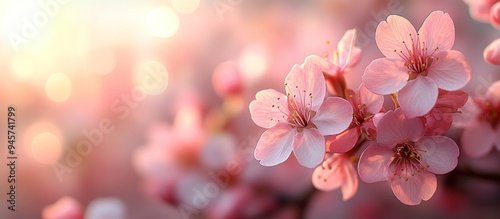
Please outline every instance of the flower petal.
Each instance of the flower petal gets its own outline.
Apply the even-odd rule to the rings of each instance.
[[[319,166],[315,169],[312,175],[312,182],[315,187],[316,188],[323,191],[330,191],[339,188],[343,183],[343,176],[341,168],[342,162],[341,163],[342,156],[339,154],[334,154],[327,157],[325,161]]]
[[[306,63],[307,63],[318,66],[322,71],[327,71],[333,69],[333,67],[332,63],[327,61],[325,58],[315,55],[310,55],[306,57],[305,62]]]
[[[484,60],[491,64],[498,65],[500,65],[500,38],[498,38],[490,43],[484,50],[483,55]]]
[[[407,83],[409,77],[407,72],[407,68],[404,67],[404,63],[398,60],[392,59],[380,58],[372,61],[366,68],[363,76],[362,77],[362,81],[365,85],[367,89],[377,94],[383,95],[387,95],[398,91],[402,89]]]
[[[437,100],[435,108],[439,109],[441,112],[446,113],[453,113],[457,112],[457,110],[465,105],[469,97],[467,93],[463,91],[459,90],[455,91],[451,91],[439,90],[438,100]]]
[[[356,143],[358,139],[359,135],[359,129],[355,127],[348,129],[341,133],[337,135],[330,136],[326,138],[326,148],[328,152],[343,153],[348,151],[352,149]]]
[[[374,143],[370,145],[362,152],[358,165],[358,169],[359,175],[362,181],[369,183],[384,181],[388,179],[388,168],[393,156],[392,150]]]
[[[415,205],[419,204],[422,200],[426,200],[430,199],[435,192],[437,187],[437,180],[435,175],[427,171],[421,171],[414,175],[410,175],[406,177],[394,177],[391,181],[391,187],[394,194],[402,203],[409,205]]]
[[[428,51],[433,51],[437,48],[437,51],[445,51],[451,49],[454,43],[455,37],[455,29],[453,21],[447,12],[445,13],[441,11],[433,11],[425,20],[423,24],[419,30],[419,34],[421,38],[421,42],[425,42]]]
[[[365,112],[367,112],[373,115],[379,113],[383,105],[384,101],[384,97],[380,95],[378,95],[372,92],[365,87],[364,84],[361,84],[358,89],[358,99],[360,103],[365,105]]]
[[[358,186],[358,180],[357,173],[352,163],[349,159],[344,159],[343,162],[343,174],[344,182],[341,187],[342,196],[343,201],[345,201],[349,199],[354,196],[357,190]]]
[[[439,88],[450,91],[457,90],[461,88],[467,84],[470,80],[471,76],[471,69],[469,64],[461,52],[453,50],[448,50],[450,51],[440,52],[436,56],[440,60],[435,60],[433,64],[429,67],[428,72],[428,77],[432,78],[432,79]]]
[[[457,165],[458,161],[459,151],[457,144],[451,139],[445,136],[425,136],[415,143],[415,146],[419,151],[423,161],[427,165],[427,170],[433,173],[438,174],[444,174],[449,172],[454,169]]]
[[[464,130],[461,137],[461,144],[463,152],[468,155],[472,157],[480,157],[485,155],[493,149],[493,144],[495,140],[496,136],[495,132],[487,122],[479,121],[475,121],[467,126]]]
[[[288,107],[287,99],[285,95],[275,90],[270,89],[259,91],[256,95],[256,99],[251,102],[249,106],[250,115],[255,124],[261,127],[266,128],[270,128],[280,121],[284,121],[283,116],[287,116],[288,112]]]
[[[334,54],[334,63],[342,69],[347,69],[359,63],[361,56],[361,50],[355,46],[356,40],[356,29],[351,29],[346,31],[342,38],[339,42],[337,46],[337,50]]]
[[[409,56],[408,52],[403,42],[404,42],[408,45],[411,45],[412,37],[416,37],[417,35],[416,31],[412,24],[406,19],[400,16],[395,15],[391,15],[387,17],[387,21],[381,21],[376,30],[376,41],[377,45],[380,50],[386,57],[391,58],[400,59],[400,54],[402,53],[407,56]]]
[[[314,63],[310,62],[306,62],[301,65],[295,65],[285,79],[285,89],[289,98],[293,98],[296,104],[302,106],[307,107],[314,111],[317,111],[321,105],[325,97],[326,87],[325,80],[322,71],[319,66]]]
[[[260,164],[264,166],[273,166],[281,163],[285,161],[289,156],[293,148],[292,143],[294,135],[298,132],[287,124],[282,123],[278,123],[273,127],[264,132],[260,138],[258,142],[255,150],[254,155],[257,160],[260,160]]]
[[[487,100],[492,104],[496,106],[500,106],[500,81],[497,81],[491,85],[488,89],[486,95]]]
[[[420,118],[407,118],[407,117],[400,108],[399,108],[394,111],[388,111],[380,120],[377,125],[377,143],[390,149],[396,145],[396,144],[404,142],[405,140],[416,141],[424,135],[425,126]]]
[[[323,136],[318,129],[311,128],[309,129],[304,129],[300,132],[295,135],[293,141],[293,151],[299,163],[304,166],[309,168],[313,168],[320,164],[325,154],[325,140]]]
[[[330,135],[337,134],[347,129],[352,121],[352,117],[353,111],[351,104],[344,99],[337,97],[329,97],[324,101],[322,105],[317,112],[315,116],[311,120],[318,129],[323,135]]]
[[[438,88],[434,82],[430,78],[423,76],[418,76],[415,80],[410,80],[406,86],[398,93],[397,98],[399,103],[401,107],[409,118],[420,116],[427,114],[434,106],[437,100],[438,94]]]

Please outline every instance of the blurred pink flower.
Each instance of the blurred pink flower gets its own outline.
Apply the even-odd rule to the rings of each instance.
[[[348,100],[351,104],[353,108],[353,120],[349,128],[345,131],[337,135],[330,136],[326,138],[326,143],[327,151],[332,152],[343,153],[352,149],[356,143],[361,133],[364,132],[369,139],[373,139],[375,134],[375,128],[371,120],[374,115],[381,111],[384,100],[383,96],[375,94],[370,91],[362,84],[358,89],[357,94],[356,94],[351,90],[348,91]]]
[[[325,153],[325,140],[324,135],[331,135],[340,133],[348,127],[352,119],[352,108],[346,100],[336,97],[325,98],[325,80],[319,66],[307,61],[301,65],[295,65],[285,80],[286,95],[272,89],[260,91],[256,94],[256,100],[252,101],[249,106],[252,119],[258,126],[269,129],[262,134],[254,153],[255,158],[264,166],[273,166],[285,161],[293,151],[299,163],[306,167],[312,168],[321,163]]]
[[[500,38],[491,42],[485,49],[483,53],[484,60],[491,64],[498,65],[500,65]]]
[[[42,212],[42,218],[45,219],[83,219],[83,210],[81,205],[78,201],[71,197],[67,196],[60,198],[58,201],[51,205],[44,207],[44,208]]]
[[[326,191],[330,191],[336,189],[340,187],[342,192],[343,200],[345,201],[353,197],[357,190],[358,186],[358,181],[357,172],[352,161],[350,160],[350,156],[347,154],[342,154],[336,153],[331,155],[327,155],[328,157],[323,163],[322,165],[317,167],[313,173],[312,178],[313,185],[320,190]]]
[[[445,133],[451,126],[453,122],[453,114],[458,112],[458,109],[464,106],[468,99],[468,94],[461,90],[455,91],[451,91],[439,90],[438,99],[433,109],[425,116],[426,120],[426,131],[425,135],[441,135]]]
[[[239,95],[243,89],[243,79],[241,74],[236,63],[228,61],[218,65],[215,69],[212,76],[212,84],[217,94],[222,97],[226,97],[235,95]]]
[[[427,200],[431,198],[436,190],[437,182],[435,174],[444,174],[454,169],[457,165],[459,152],[458,147],[454,141],[447,137],[443,136],[424,136],[425,127],[421,118],[407,118],[401,109],[387,112],[379,121],[377,127],[377,143],[371,144],[362,154],[358,166],[359,175],[362,180],[368,183],[383,181],[389,181],[394,195],[403,203],[409,205],[417,205],[423,200]]]
[[[499,0],[464,0],[465,3],[469,5],[469,12],[471,16],[475,19],[479,21],[485,22],[489,22],[490,20],[490,15],[492,8],[492,6]]]
[[[495,146],[500,152],[500,130],[499,126],[500,122],[500,81],[497,81],[490,86],[486,94],[486,99],[474,99],[475,104],[478,108],[477,112],[478,114],[465,128],[461,138],[463,152],[472,157],[480,157],[486,155]]]
[[[450,91],[457,90],[466,85],[471,78],[470,66],[461,52],[450,50],[454,43],[455,35],[455,30],[453,22],[449,15],[440,11],[433,11],[425,20],[418,33],[408,20],[400,16],[392,15],[378,25],[376,32],[376,41],[380,51],[387,57],[374,60],[366,68],[362,80],[366,87],[371,91],[378,94],[385,95],[398,92],[397,97],[399,103],[407,116],[412,117],[421,116],[428,113],[436,103],[438,95],[438,88]]]

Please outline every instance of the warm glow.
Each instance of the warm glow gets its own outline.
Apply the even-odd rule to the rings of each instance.
[[[264,47],[258,46],[254,46],[256,45],[247,47],[241,56],[239,60],[238,66],[244,77],[249,81],[255,81],[263,75],[267,69],[268,62],[267,59],[267,54]]]
[[[167,38],[171,37],[177,33],[179,26],[179,18],[175,11],[169,7],[165,6],[161,6],[151,10],[148,14],[146,19],[147,27],[151,35],[162,38]]]
[[[22,79],[27,79],[34,75],[33,74],[35,70],[35,67],[32,60],[28,57],[18,55],[14,57],[12,61],[11,66],[12,71],[17,78]]]
[[[153,95],[157,95],[162,93],[165,91],[168,84],[169,78],[168,72],[164,65],[159,62],[155,61],[150,61],[144,63],[140,65],[139,69],[135,72],[134,81],[136,86],[141,88],[146,94]]]
[[[61,152],[62,145],[60,140],[53,134],[49,132],[42,132],[34,137],[31,144],[31,150],[34,157],[38,162],[46,164],[51,164],[55,162],[59,159]]]
[[[171,0],[171,2],[175,10],[181,14],[190,14],[194,12],[198,7],[200,2],[200,0]]]
[[[51,76],[47,81],[45,86],[45,90],[47,95],[52,101],[57,102],[63,102],[67,100],[71,94],[72,90],[72,85],[70,80],[65,74],[61,73],[56,73]]]
[[[98,48],[100,49],[96,49],[89,54],[88,60],[88,64],[90,69],[93,73],[102,74],[107,74],[114,70],[117,60],[115,53],[111,50],[107,48]]]

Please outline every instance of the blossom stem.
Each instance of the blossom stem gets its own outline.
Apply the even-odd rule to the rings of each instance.
[[[391,98],[394,103],[395,107],[395,108],[399,108],[400,106],[397,99],[396,93],[394,93],[390,95]]]

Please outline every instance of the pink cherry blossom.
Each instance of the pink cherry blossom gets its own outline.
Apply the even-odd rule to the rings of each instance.
[[[498,27],[499,25],[500,27],[500,2],[496,2],[491,8],[490,15],[490,21],[492,24],[493,25]]]
[[[84,214],[83,209],[81,205],[78,201],[71,197],[67,196],[60,198],[58,201],[51,205],[45,207],[42,212],[42,218],[45,219],[82,219]]]
[[[465,3],[469,5],[469,12],[471,16],[475,19],[479,21],[485,22],[489,22],[490,20],[490,15],[492,8],[492,6],[499,0],[464,0]]]
[[[483,53],[484,60],[491,64],[498,65],[500,65],[500,38],[491,42],[485,49]]]
[[[408,118],[399,107],[394,111],[387,112],[380,120],[377,125],[377,142],[372,144],[362,153],[358,165],[358,169],[361,180],[368,183],[383,181],[388,181],[395,196],[403,203],[409,205],[417,205],[423,200],[427,200],[431,198],[436,190],[437,184],[437,180],[435,174],[444,174],[454,169],[457,165],[459,152],[457,144],[449,138],[444,136],[424,136],[425,128],[422,118]]]
[[[455,35],[455,30],[453,22],[449,15],[440,11],[433,11],[425,20],[418,33],[408,20],[400,16],[392,15],[378,25],[376,32],[376,40],[378,47],[386,58],[380,58],[373,61],[366,68],[362,80],[366,87],[372,92],[383,95],[397,93],[397,99],[401,107],[407,116],[414,117],[425,115],[431,110],[437,101],[438,93],[438,88],[449,91],[458,90],[467,84],[471,77],[470,66],[461,52],[450,50],[454,43]]]
[[[353,108],[353,120],[349,128],[345,131],[337,135],[330,136],[326,138],[327,151],[332,152],[344,153],[352,149],[356,143],[361,133],[365,133],[368,139],[373,139],[375,136],[373,122],[371,121],[372,117],[380,111],[382,107],[384,99],[383,96],[375,94],[370,91],[362,84],[358,89],[357,94],[356,94],[351,90],[348,91],[348,97],[347,97]]]
[[[458,112],[458,109],[464,106],[468,99],[468,94],[461,90],[455,91],[449,91],[439,90],[439,94],[438,99],[434,108],[425,116],[426,120],[426,135],[441,135],[445,133],[451,126],[453,122],[453,114]]]
[[[360,62],[362,54],[362,49],[355,47],[356,39],[356,29],[347,30],[337,45],[337,49],[333,52],[330,59],[324,59],[318,56],[314,55],[308,57],[313,60],[318,64],[325,73],[331,76],[343,75],[343,74],[348,72]]]
[[[256,100],[252,101],[249,106],[252,119],[258,126],[269,129],[263,133],[258,142],[254,154],[255,158],[264,166],[272,166],[284,162],[293,151],[299,163],[306,167],[313,168],[322,162],[325,152],[325,135],[337,134],[345,130],[349,125],[352,119],[352,108],[346,100],[336,97],[325,98],[325,80],[319,67],[307,59],[303,65],[295,65],[284,81],[286,95],[271,89],[261,91],[256,94]]]
[[[327,81],[329,91],[339,96],[343,97],[346,88],[346,84],[344,74],[347,73],[360,62],[362,54],[362,49],[355,47],[356,39],[356,29],[351,29],[347,30],[337,45],[337,49],[333,52],[329,58],[325,59],[321,57],[314,55],[309,56],[307,61],[314,63],[319,66],[324,73]]]
[[[485,155],[492,150],[494,144],[500,152],[500,130],[499,126],[500,122],[500,81],[497,81],[490,86],[486,94],[486,98],[482,99],[475,99],[474,101],[477,108],[477,116],[472,120],[468,126],[466,126],[462,135],[461,140],[464,153],[472,157],[480,157]]]
[[[340,187],[342,192],[343,200],[345,201],[353,197],[357,190],[358,186],[358,181],[357,172],[352,161],[351,160],[349,154],[342,154],[336,153],[331,155],[327,155],[327,157],[322,165],[318,166],[315,170],[312,176],[312,180],[313,184],[317,189],[325,191],[330,191],[336,189]]]

